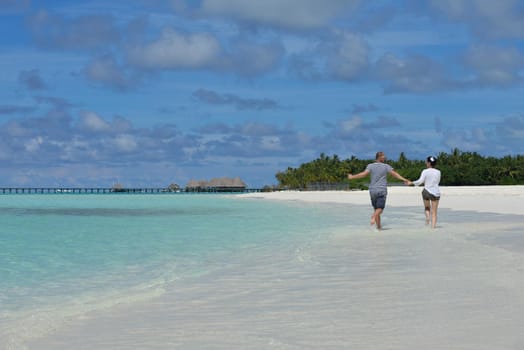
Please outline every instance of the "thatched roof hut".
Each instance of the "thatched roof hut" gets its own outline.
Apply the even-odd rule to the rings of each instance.
[[[200,181],[198,181],[193,179],[191,180],[186,184],[186,188],[196,188],[200,187]]]
[[[170,192],[179,192],[180,190],[180,186],[178,184],[174,183],[173,183],[169,185],[167,189]]]
[[[201,180],[191,180],[187,183],[186,187],[186,191],[207,192],[240,192],[246,190],[246,185],[239,177],[233,178],[224,177],[220,178],[214,178],[209,181]]]
[[[124,187],[121,183],[117,183],[113,184],[113,185],[111,189],[111,192],[124,192],[126,191]]]

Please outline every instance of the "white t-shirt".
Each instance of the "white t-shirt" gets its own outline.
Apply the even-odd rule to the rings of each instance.
[[[424,184],[424,188],[434,196],[440,197],[439,182],[440,184],[441,174],[440,170],[433,168],[428,168],[423,170],[419,179],[412,183],[417,186]]]

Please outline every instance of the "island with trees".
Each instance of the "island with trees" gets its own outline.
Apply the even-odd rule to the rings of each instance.
[[[438,167],[442,173],[441,186],[509,185],[524,185],[524,155],[506,156],[500,158],[488,156],[483,156],[475,152],[464,152],[454,148],[450,153],[442,152],[436,155],[438,159]],[[329,156],[322,153],[319,158],[301,165],[296,168],[289,167],[285,170],[278,172],[275,176],[278,182],[277,188],[282,189],[329,190],[365,189],[370,179],[362,179],[350,182],[347,178],[347,173],[357,173],[365,169],[373,159],[359,159],[353,155],[348,159],[340,159],[337,155]],[[415,160],[406,159],[405,153],[401,153],[397,160],[388,160],[387,163],[403,176],[409,179],[417,179],[425,166],[425,159]],[[394,184],[400,181],[393,178],[388,178],[388,182]]]

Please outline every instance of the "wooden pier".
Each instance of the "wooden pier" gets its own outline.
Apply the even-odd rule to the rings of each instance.
[[[111,188],[96,188],[56,187],[0,187],[0,194],[111,194],[118,193],[141,194],[179,193],[197,193],[194,191],[187,191],[184,189],[173,191],[167,188],[123,188],[119,189]],[[218,189],[208,188],[204,191],[199,191],[198,193],[212,193],[225,192]],[[231,191],[240,193],[249,192],[260,192],[260,189],[244,189],[240,191]]]

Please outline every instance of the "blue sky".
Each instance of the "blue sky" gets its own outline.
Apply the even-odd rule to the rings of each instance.
[[[126,187],[166,186],[173,182],[183,186],[190,180],[240,176],[251,188],[276,183],[275,173],[317,158],[322,154],[371,159],[379,149],[395,160],[402,151],[411,160],[457,149],[493,156],[524,154],[524,2],[520,0],[379,0],[375,1],[343,0],[114,0],[0,0],[0,163],[0,186],[92,186],[109,187],[118,180]]]

